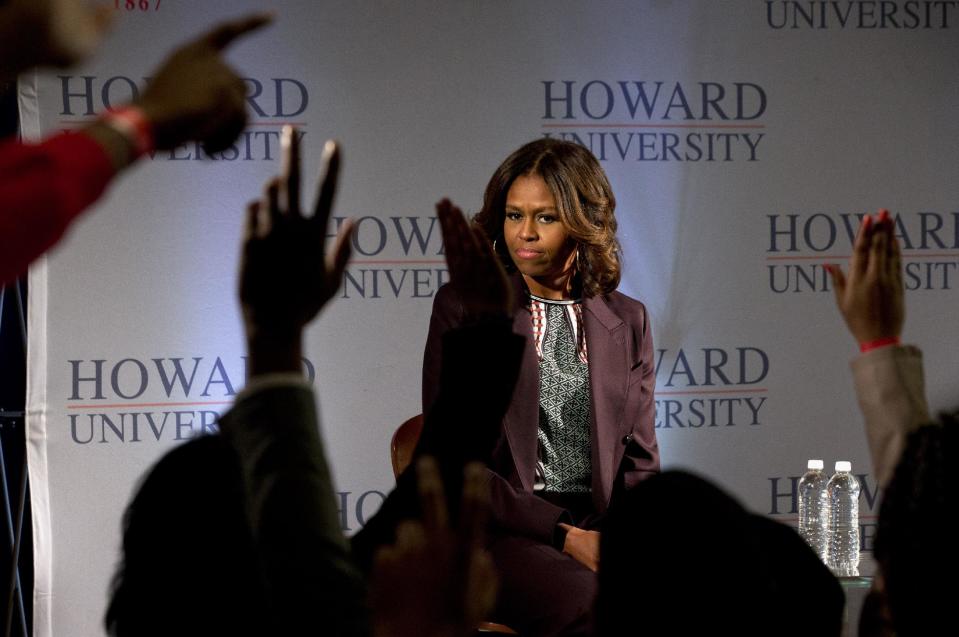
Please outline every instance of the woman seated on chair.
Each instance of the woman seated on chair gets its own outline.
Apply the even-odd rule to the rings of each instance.
[[[486,189],[483,208],[473,221],[491,237],[494,250],[510,274],[516,297],[513,331],[526,337],[526,347],[516,387],[489,464],[491,499],[490,550],[502,581],[494,619],[516,628],[522,635],[590,635],[599,555],[599,540],[605,513],[630,488],[659,470],[659,455],[654,429],[654,371],[652,334],[644,304],[617,291],[621,272],[619,245],[616,238],[615,200],[607,177],[595,157],[581,145],[550,139],[541,139],[522,146],[498,166]],[[479,318],[466,315],[463,302],[449,285],[436,294],[424,358],[423,403],[425,414],[437,396],[443,333]]]

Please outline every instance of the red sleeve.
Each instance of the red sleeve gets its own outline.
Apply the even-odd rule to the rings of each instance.
[[[58,241],[74,218],[99,197],[116,172],[104,148],[84,134],[62,133],[39,144],[24,144],[10,141],[0,144],[0,284],[9,282],[26,271],[29,264]]]

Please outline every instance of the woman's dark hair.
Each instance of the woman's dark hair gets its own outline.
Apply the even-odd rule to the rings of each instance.
[[[616,238],[615,199],[607,177],[597,159],[582,145],[549,138],[544,138],[526,144],[511,154],[495,171],[486,188],[483,207],[473,220],[493,239],[502,238],[507,192],[519,176],[536,175],[542,177],[554,198],[562,225],[578,245],[574,271],[583,295],[589,297],[607,294],[616,289],[621,278],[620,247]],[[508,271],[514,271],[515,267],[502,240],[496,242],[496,250]]]

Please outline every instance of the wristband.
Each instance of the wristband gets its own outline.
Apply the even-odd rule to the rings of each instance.
[[[890,337],[885,337],[871,341],[860,343],[860,353],[866,353],[872,350],[891,345],[900,345],[900,337],[896,336],[888,336]]]
[[[128,142],[133,150],[133,159],[139,158],[155,149],[155,141],[152,126],[141,108],[133,106],[127,106],[108,111],[99,117],[103,123],[123,136]]]

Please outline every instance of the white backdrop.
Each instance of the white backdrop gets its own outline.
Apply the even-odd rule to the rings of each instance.
[[[82,123],[107,104],[121,104],[173,45],[222,18],[266,7],[278,13],[274,26],[235,45],[228,57],[250,84],[254,120],[233,151],[205,160],[193,145],[143,162],[113,186],[106,197],[31,274],[29,440],[36,554],[36,635],[99,635],[110,575],[117,559],[121,511],[145,468],[178,441],[209,427],[243,383],[243,352],[234,288],[242,209],[277,168],[279,126],[290,121],[303,127],[308,174],[315,173],[324,139],[340,139],[346,159],[335,215],[360,220],[355,255],[339,298],[308,333],[307,358],[315,370],[324,434],[340,494],[344,529],[352,533],[373,513],[392,482],[387,443],[395,426],[420,410],[420,364],[433,294],[446,275],[432,203],[446,195],[475,213],[491,171],[518,145],[545,134],[581,141],[599,155],[616,191],[626,266],[621,290],[644,301],[652,312],[659,368],[657,429],[664,467],[690,467],[718,481],[755,510],[789,522],[795,518],[795,482],[810,457],[851,460],[865,487],[861,508],[866,550],[871,546],[878,500],[846,362],[856,351],[835,309],[821,264],[845,260],[859,215],[885,205],[899,216],[909,288],[906,338],[924,347],[933,408],[955,405],[959,331],[954,314],[959,260],[959,212],[956,6],[929,1],[737,2],[202,2],[151,0],[146,11],[119,2],[117,27],[95,58],[82,68],[24,78],[20,95],[24,130],[31,137]],[[169,542],[204,542],[199,535]]]

